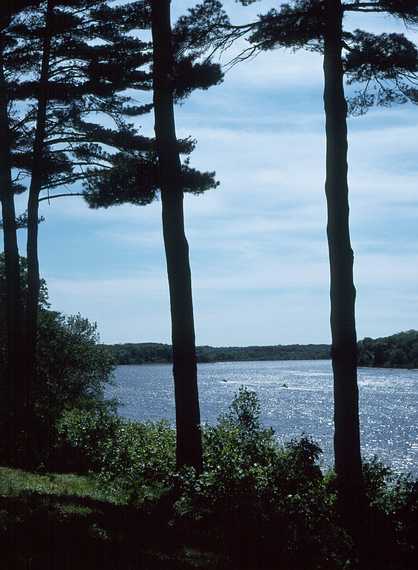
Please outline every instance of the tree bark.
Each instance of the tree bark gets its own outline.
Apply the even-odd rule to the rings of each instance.
[[[326,182],[325,186],[328,212],[328,223],[327,230],[330,266],[330,284],[332,348],[332,362],[334,378],[334,443],[335,463],[340,511],[350,531],[355,533],[359,526],[359,517],[362,511],[363,493],[363,484],[360,441],[357,375],[357,343],[355,321],[355,290],[353,278],[353,253],[350,242],[347,167],[347,105],[344,93],[342,54],[342,22],[343,12],[340,0],[326,0],[326,13],[327,23],[324,41],[324,100],[326,120]]]
[[[22,382],[20,360],[20,353],[23,338],[22,329],[21,293],[20,278],[20,265],[18,248],[16,218],[11,169],[11,154],[8,109],[8,91],[4,71],[2,52],[2,46],[0,46],[0,185],[0,197],[2,210],[6,284],[7,345],[6,354],[7,364],[5,377],[2,389],[5,400],[6,425],[7,451],[9,461],[15,464],[17,447],[16,443],[18,434],[20,432],[25,406],[25,390],[22,394]]]
[[[46,120],[48,97],[48,86],[51,49],[52,21],[54,5],[54,0],[48,0],[46,15],[40,80],[39,85],[38,106],[37,113],[35,137],[33,149],[33,162],[28,202],[27,241],[28,290],[25,322],[26,326],[26,363],[28,398],[28,405],[31,412],[31,394],[36,383],[37,367],[37,343],[40,282],[38,248],[39,204],[39,197],[42,185],[46,128]]]
[[[177,444],[176,454],[178,467],[191,466],[200,472],[202,468],[202,446],[198,392],[195,338],[189,251],[184,226],[183,195],[181,164],[178,149],[175,127],[172,75],[173,60],[170,12],[170,0],[152,0],[152,26],[154,69],[154,103],[155,125],[161,193],[163,230],[169,286],[172,329],[173,366],[176,412]]]

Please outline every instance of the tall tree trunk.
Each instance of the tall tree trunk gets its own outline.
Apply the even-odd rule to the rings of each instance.
[[[11,155],[8,110],[8,91],[4,71],[2,52],[2,46],[0,46],[0,187],[0,196],[2,211],[5,263],[6,283],[7,347],[6,355],[7,363],[6,375],[2,388],[2,395],[5,399],[5,411],[8,416],[5,436],[8,440],[7,445],[9,462],[16,462],[17,440],[18,432],[20,432],[25,406],[25,391],[22,392],[22,382],[19,351],[22,347],[22,323],[20,275],[20,270],[14,197],[11,170]]]
[[[202,468],[202,446],[198,392],[195,338],[189,253],[184,227],[183,194],[180,157],[178,152],[175,128],[172,76],[173,61],[170,10],[170,0],[152,0],[152,25],[154,68],[154,110],[162,205],[162,218],[170,296],[172,329],[173,365],[176,411],[177,443],[177,467],[192,466],[199,472]]]
[[[54,0],[48,0],[46,15],[41,69],[35,137],[33,149],[33,162],[28,202],[27,241],[28,285],[26,316],[25,322],[26,326],[26,365],[29,413],[33,412],[31,404],[31,396],[36,380],[37,363],[36,359],[37,347],[39,301],[40,283],[38,250],[39,202],[39,197],[42,185],[44,162],[44,148],[46,129],[46,118],[48,98],[48,92],[49,70],[51,50],[52,21],[54,4]]]
[[[348,189],[347,172],[347,105],[344,93],[342,54],[342,12],[341,0],[326,0],[327,26],[324,41],[324,77],[325,83],[324,98],[326,121],[326,193],[328,212],[328,224],[327,229],[330,265],[331,297],[332,362],[334,377],[334,420],[335,424],[334,449],[340,511],[349,529],[354,533],[359,527],[358,517],[362,510],[363,494],[363,485],[360,441],[357,374],[357,344],[355,322],[355,289],[353,279],[353,253],[350,242]]]

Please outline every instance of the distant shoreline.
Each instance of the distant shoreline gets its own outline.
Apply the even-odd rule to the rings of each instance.
[[[263,359],[237,360],[233,360],[211,361],[210,362],[197,360],[197,364],[218,364],[239,363],[246,362],[250,363],[271,362],[311,362],[320,361],[322,362],[327,361],[331,362],[331,358],[318,358],[314,359],[273,359],[269,360],[267,359]],[[148,366],[153,365],[169,365],[173,363],[170,361],[148,361],[150,362],[145,362],[129,364],[117,364],[117,366],[140,366],[144,365]]]
[[[309,345],[287,345],[265,346],[231,347],[219,347],[203,346],[197,347],[197,363],[231,362],[262,361],[305,360],[330,360],[330,345]],[[107,345],[114,357],[117,364],[148,364],[155,363],[160,364],[171,363],[172,359],[171,346],[167,344],[151,343],[124,343],[126,344]]]
[[[314,359],[310,360],[304,359],[299,360],[295,359],[290,360],[286,359],[266,360],[241,360],[227,361],[197,362],[197,364],[218,364],[239,363],[246,362],[250,363],[271,362],[310,362],[320,361],[322,362],[327,361],[331,362],[331,358],[325,358],[321,359]],[[139,364],[117,364],[117,366],[148,366],[169,365],[173,362],[157,362],[143,362]],[[409,368],[407,367],[376,367],[376,366],[372,368],[380,368],[383,370],[405,370],[418,371],[418,367]],[[361,369],[371,368],[371,366],[363,365],[358,365],[358,368]]]
[[[203,363],[283,361],[331,360],[331,346],[327,344],[293,344],[291,345],[278,345],[234,347],[197,346],[197,363]],[[358,363],[359,367],[418,369],[418,331],[412,330],[385,337],[374,339],[366,338],[358,342]],[[160,343],[124,343],[122,344],[104,345],[110,350],[117,365],[168,364],[172,363],[172,352],[171,345]]]

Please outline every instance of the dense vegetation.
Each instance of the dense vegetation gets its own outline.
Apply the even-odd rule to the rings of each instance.
[[[311,345],[287,345],[265,346],[233,347],[221,347],[201,346],[197,347],[197,356],[198,362],[210,362],[266,360],[317,360],[330,358],[330,346],[325,344]],[[172,361],[172,350],[170,345],[157,343],[127,343],[106,346],[111,352],[117,364],[168,363]]]
[[[203,346],[197,347],[198,362],[208,362],[282,360],[322,360],[331,358],[331,346],[324,344],[298,345],[253,346],[245,347],[219,347]],[[374,339],[367,337],[358,342],[358,365],[364,367],[409,368],[418,368],[418,331],[410,330],[385,337]],[[168,363],[172,361],[172,353],[170,345],[158,343],[125,343],[105,346],[111,353],[117,365],[132,364],[159,363]]]
[[[37,382],[32,394],[33,411],[31,422],[32,461],[38,466],[49,462],[57,437],[58,422],[64,412],[70,410],[107,410],[113,407],[113,403],[104,399],[104,387],[110,380],[114,365],[114,361],[110,351],[100,344],[96,324],[91,323],[80,315],[66,316],[50,309],[46,282],[42,281],[38,321]],[[8,408],[10,404],[9,395],[5,393],[4,386],[0,384],[0,427],[4,430],[6,425]],[[0,377],[5,373],[5,321],[0,319]],[[2,255],[0,255],[0,317],[4,310],[4,289],[5,275]],[[27,279],[26,260],[22,258],[20,264],[24,300],[27,292]],[[0,462],[4,462],[7,452],[7,437],[0,440]],[[17,437],[13,442],[18,456],[25,454],[21,438]]]
[[[367,366],[391,368],[418,368],[418,331],[414,330],[411,330],[385,337],[375,339],[365,338],[358,344],[359,352],[359,366]]]
[[[59,423],[59,437],[55,445],[55,469],[77,472],[71,475],[47,473],[32,474],[10,469],[0,469],[0,544],[3,561],[8,568],[24,568],[30,563],[32,568],[57,567],[123,570],[130,568],[152,569],[267,570],[278,568],[297,570],[333,570],[355,568],[357,563],[352,541],[341,526],[335,503],[335,478],[332,471],[324,475],[318,465],[321,449],[306,437],[279,446],[273,431],[260,425],[260,407],[255,393],[241,388],[226,414],[220,417],[217,425],[203,428],[204,470],[200,475],[192,469],[175,470],[175,431],[167,425],[124,421],[107,410],[67,410]],[[397,477],[374,460],[364,466],[371,532],[368,538],[369,570],[413,570],[417,562],[416,538],[418,531],[418,485],[407,477]]]
[[[104,388],[110,377],[112,362],[109,349],[100,345],[95,326],[80,316],[66,317],[49,309],[47,302],[47,286],[43,283],[43,303],[39,316],[38,390],[35,395],[37,464],[36,474],[0,467],[0,545],[5,568],[41,567],[73,567],[118,570],[134,567],[146,569],[269,570],[274,567],[298,570],[343,570],[357,565],[357,551],[336,510],[335,473],[322,473],[319,464],[321,449],[305,436],[281,446],[272,429],[265,429],[260,422],[260,406],[255,393],[241,387],[226,414],[220,417],[216,426],[204,426],[202,430],[204,469],[200,474],[192,468],[176,469],[176,431],[165,422],[143,423],[124,420],[117,415],[111,402],[104,401]],[[417,562],[418,484],[406,476],[398,477],[375,461],[364,466],[371,534],[368,538],[370,570],[380,569],[383,562],[389,570],[412,570]],[[75,541],[81,548],[72,548]]]

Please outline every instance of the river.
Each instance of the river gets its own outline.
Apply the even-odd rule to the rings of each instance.
[[[202,421],[213,424],[219,415],[226,411],[239,387],[243,385],[257,392],[261,406],[263,425],[273,428],[279,440],[283,442],[305,433],[313,437],[323,449],[322,466],[332,464],[333,406],[332,371],[330,361],[268,361],[264,362],[236,362],[199,364],[199,384]],[[410,472],[418,476],[418,370],[359,368],[360,413],[363,457],[370,458],[375,455],[398,472]],[[125,418],[137,420],[174,420],[174,406],[171,365],[154,365],[120,366],[116,368],[114,386],[107,389],[107,396],[119,399],[119,414]]]

